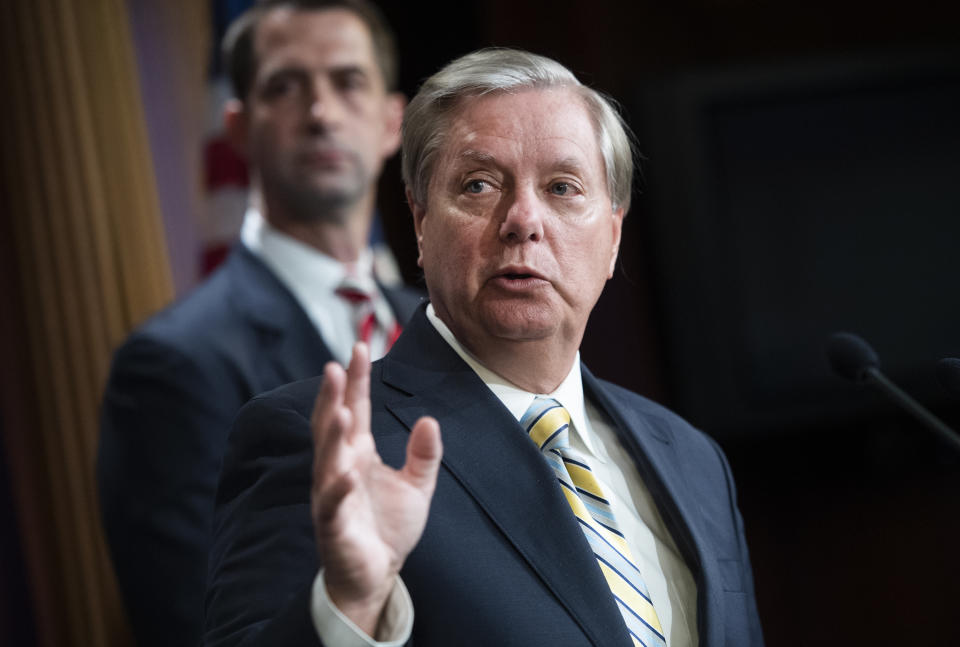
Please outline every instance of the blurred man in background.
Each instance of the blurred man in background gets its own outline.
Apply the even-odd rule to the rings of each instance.
[[[287,382],[315,375],[331,360],[346,362],[354,342],[365,341],[380,356],[390,347],[420,299],[414,291],[385,289],[377,283],[367,242],[382,164],[398,149],[404,98],[395,92],[397,59],[393,36],[378,10],[366,0],[278,0],[263,2],[237,19],[228,32],[223,46],[235,96],[225,108],[226,129],[233,144],[247,160],[252,176],[252,206],[244,220],[241,237],[223,267],[189,296],[148,321],[117,351],[103,401],[97,474],[108,543],[137,640],[142,645],[194,645],[200,640],[213,500],[228,430],[235,412],[253,395]]]

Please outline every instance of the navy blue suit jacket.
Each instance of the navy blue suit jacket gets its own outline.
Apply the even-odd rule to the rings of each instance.
[[[195,645],[200,642],[213,502],[227,435],[237,410],[254,395],[292,381],[316,375],[333,356],[292,294],[255,255],[238,243],[223,267],[182,301],[164,310],[136,331],[116,353],[103,401],[97,475],[104,523],[110,551],[138,644],[142,647],[153,645]],[[419,292],[386,290],[386,295],[401,322],[406,322],[420,300]]]
[[[440,423],[445,452],[425,531],[400,573],[413,598],[415,617],[412,644],[420,646],[631,646],[626,628],[584,536],[570,511],[552,472],[511,414],[437,333],[420,308],[391,352],[372,367],[372,429],[383,461],[398,468],[403,463],[409,431],[420,416],[433,415]],[[318,642],[308,614],[309,589],[318,567],[309,507],[312,455],[309,417],[320,379],[286,386],[252,400],[239,414],[230,437],[217,498],[205,638],[207,645],[314,645]],[[585,393],[610,418],[658,506],[698,585],[697,616],[700,645],[745,647],[762,644],[748,553],[729,467],[717,444],[669,411],[633,393],[597,379],[583,369]]]

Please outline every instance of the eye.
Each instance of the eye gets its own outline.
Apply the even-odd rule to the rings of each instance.
[[[272,79],[264,88],[263,95],[268,98],[276,97],[284,94],[288,92],[291,86],[287,79]]]
[[[551,183],[548,188],[549,193],[557,196],[570,197],[581,195],[582,191],[580,185],[572,181],[561,181],[563,180]]]
[[[482,193],[487,186],[487,182],[477,179],[467,181],[464,187],[465,192],[470,193],[477,194]]]
[[[339,71],[334,74],[334,82],[339,89],[347,91],[362,89],[368,86],[368,78],[362,70],[353,68],[343,70]]]
[[[288,72],[284,72],[272,76],[266,80],[261,92],[262,97],[267,100],[279,98],[290,95],[298,89],[299,81],[299,77],[294,73]]]

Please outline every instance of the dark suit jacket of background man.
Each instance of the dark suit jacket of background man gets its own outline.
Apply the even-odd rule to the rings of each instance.
[[[418,647],[479,646],[562,646],[631,647],[626,628],[586,540],[556,483],[556,476],[510,413],[434,329],[420,308],[388,356],[373,365],[371,380],[372,427],[378,450],[387,464],[401,466],[410,429],[422,415],[436,416],[442,431],[444,455],[425,531],[400,573],[413,599],[415,615],[412,643]],[[318,567],[309,506],[312,454],[309,417],[320,381],[317,377],[258,396],[241,410],[231,434],[217,496],[205,635],[207,645],[318,645],[308,612],[309,592]],[[747,548],[728,463],[714,442],[663,407],[593,376],[583,368],[584,392],[610,419],[631,454],[698,586],[697,615],[700,645],[742,647],[762,644]]]
[[[230,423],[241,406],[254,395],[282,384],[318,374],[332,356],[311,321],[289,291],[261,261],[241,244],[237,244],[223,266],[186,298],[148,321],[116,352],[103,403],[97,472],[104,524],[115,568],[139,645],[190,645],[198,643],[202,631],[203,605],[214,495]],[[383,290],[399,321],[406,322],[420,300],[420,292],[405,290]]]

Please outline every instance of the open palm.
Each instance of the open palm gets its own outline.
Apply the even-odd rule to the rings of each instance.
[[[381,612],[405,559],[422,535],[436,481],[442,450],[438,423],[433,418],[421,418],[414,426],[408,443],[406,463],[400,471],[385,465],[377,452],[370,427],[370,363],[366,345],[356,344],[347,372],[335,363],[327,364],[311,420],[314,442],[313,484],[311,494],[311,510],[326,588],[331,601],[360,628],[373,636]]]

